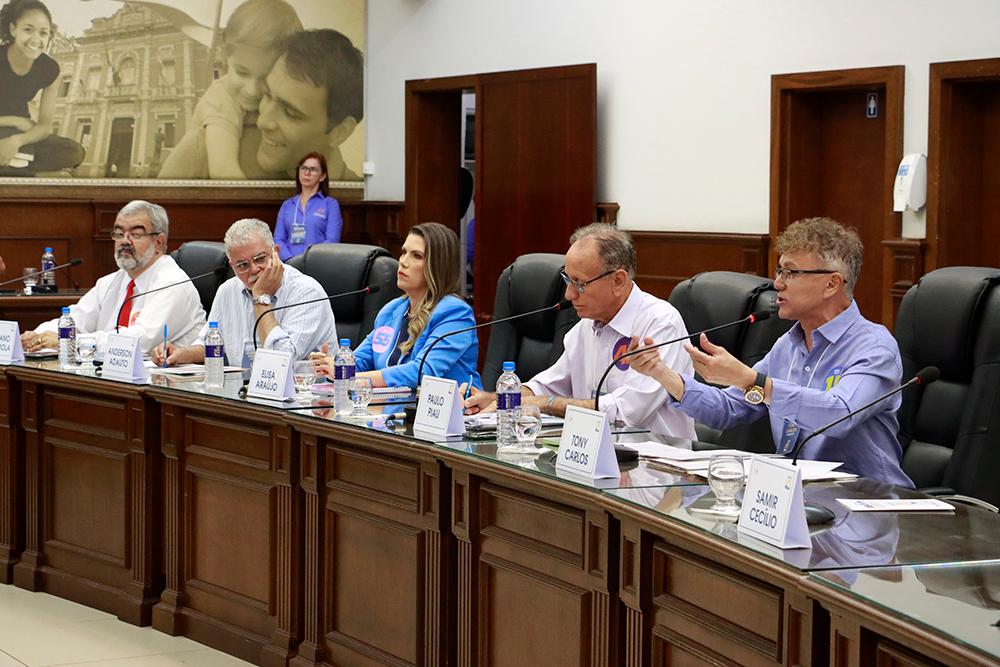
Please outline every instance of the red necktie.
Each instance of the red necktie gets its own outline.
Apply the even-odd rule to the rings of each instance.
[[[132,302],[131,298],[134,290],[135,284],[134,280],[130,280],[128,284],[124,299],[124,303],[119,316],[118,323],[118,327],[128,327],[132,309]]]

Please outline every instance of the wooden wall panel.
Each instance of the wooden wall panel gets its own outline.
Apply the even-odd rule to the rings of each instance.
[[[902,299],[908,289],[917,283],[924,272],[925,241],[918,239],[890,239],[883,242],[882,284],[887,287],[887,293],[883,299],[883,309],[882,322],[890,331],[894,331],[894,322]]]
[[[23,468],[24,462],[23,441],[20,430],[19,387],[17,381],[13,376],[3,373],[0,377],[0,440],[0,583],[9,584],[13,581],[13,567],[18,562],[24,543],[24,479]]]
[[[246,197],[175,196],[169,188],[154,192],[98,190],[73,197],[41,198],[37,189],[20,188],[12,190],[0,186],[0,253],[8,267],[3,279],[16,278],[24,267],[38,267],[43,248],[52,245],[58,263],[77,257],[84,259],[84,264],[57,273],[57,284],[61,290],[92,286],[98,278],[115,270],[110,233],[118,210],[133,198],[145,198],[165,206],[171,221],[168,249],[172,250],[190,240],[221,240],[226,229],[235,220],[246,217],[257,217],[273,225],[282,200],[293,194],[292,190],[249,190]],[[334,193],[339,198],[344,219],[343,242],[378,244],[396,256],[404,238],[402,202],[365,201],[357,198],[357,190]],[[10,290],[21,289],[20,282],[4,288]]]
[[[765,234],[724,234],[681,232],[650,232],[636,231],[632,233],[638,257],[638,267],[636,282],[645,291],[665,299],[676,284],[700,272],[714,270],[724,270],[766,275],[768,270],[769,237]]]

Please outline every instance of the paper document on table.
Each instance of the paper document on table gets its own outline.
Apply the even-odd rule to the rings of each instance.
[[[691,450],[653,441],[646,441],[638,443],[628,443],[628,447],[637,450],[640,456],[662,459],[669,461],[694,461],[701,460],[708,461],[711,457],[719,455],[746,456],[752,456],[749,452],[732,449]]]
[[[183,364],[164,368],[156,365],[150,360],[144,360],[144,366],[149,369],[151,373],[156,373],[164,375],[185,376],[201,375],[205,372],[203,364]],[[224,366],[224,372],[240,372],[244,369],[238,366]]]
[[[931,498],[923,499],[836,499],[840,504],[852,512],[875,511],[890,511],[894,512],[907,511],[954,511],[955,507],[947,502]]]
[[[856,478],[854,474],[835,470],[842,462],[815,461],[809,460],[800,460],[796,463],[801,470],[801,478],[803,482],[816,481],[828,481],[850,479]],[[671,461],[659,460],[660,463],[699,477],[706,478],[710,461],[709,459],[687,461]],[[743,459],[745,473],[748,477],[754,456],[749,456]],[[742,452],[743,456],[748,453]]]
[[[466,428],[473,430],[495,430],[497,425],[496,417],[496,413],[487,413],[483,414],[469,415],[464,418]],[[543,428],[548,427],[560,426],[564,423],[564,419],[560,417],[551,415],[541,415],[541,425]]]

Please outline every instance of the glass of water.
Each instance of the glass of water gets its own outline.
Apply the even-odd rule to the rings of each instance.
[[[95,334],[79,334],[77,337],[77,354],[81,370],[86,372],[95,368],[93,361],[95,357],[97,347]]]
[[[709,510],[716,512],[731,514],[739,514],[740,507],[735,498],[742,489],[745,479],[743,462],[740,457],[731,455],[717,455],[711,457],[708,472],[708,482],[717,500]]]
[[[538,406],[523,404],[515,410],[513,425],[517,441],[518,450],[534,451],[536,447],[535,441],[541,428],[541,414]]]
[[[355,377],[353,381],[353,386],[350,391],[350,396],[353,407],[352,416],[367,416],[368,412],[368,408],[372,395],[372,388],[371,379],[364,377]]]
[[[315,380],[315,374],[312,362],[308,360],[301,360],[293,362],[293,375],[296,391],[300,393],[306,393],[310,391],[311,387]]]
[[[22,271],[24,288],[23,293],[30,296],[33,292],[33,288],[37,285],[37,269],[33,267],[25,267]]]

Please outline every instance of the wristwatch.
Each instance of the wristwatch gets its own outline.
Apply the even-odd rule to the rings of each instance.
[[[746,389],[744,396],[746,402],[752,405],[758,405],[764,401],[765,395],[765,390],[766,376],[762,373],[757,373],[755,381],[753,385]]]
[[[252,298],[253,305],[261,305],[269,307],[273,305],[274,301],[272,296],[266,293]]]

